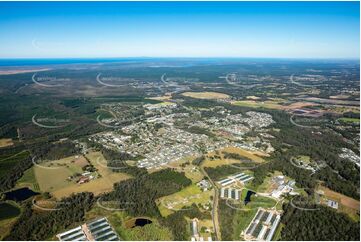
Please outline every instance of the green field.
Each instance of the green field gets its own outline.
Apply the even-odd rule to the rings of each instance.
[[[42,163],[41,165],[48,168],[44,168],[39,166],[34,166],[34,171],[37,182],[39,183],[40,189],[43,192],[52,192],[56,190],[60,189],[73,184],[74,182],[66,180],[68,177],[77,173],[83,173],[81,167],[70,162],[76,158],[72,156],[63,159],[49,162]],[[53,168],[54,169],[49,169],[49,168]]]
[[[350,118],[342,117],[344,118],[340,118],[337,120],[342,122],[349,123],[353,123],[357,124],[355,123],[360,123],[360,119],[356,118]]]
[[[24,172],[23,176],[17,181],[16,187],[28,187],[35,191],[40,191],[40,188],[38,183],[37,182],[34,171],[34,167],[32,167],[30,168]]]
[[[200,188],[196,185],[194,184],[190,186],[189,186],[178,192],[171,195],[160,198],[159,198],[157,203],[159,209],[162,216],[165,217],[178,210],[185,206],[190,206],[194,203],[197,204],[201,203],[202,204],[206,204],[210,201],[210,197],[213,193],[212,191],[208,191],[202,192]]]

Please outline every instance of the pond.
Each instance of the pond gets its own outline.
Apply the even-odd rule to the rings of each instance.
[[[1,202],[0,205],[0,220],[11,218],[18,216],[20,213],[20,209],[16,206],[9,203],[3,202]]]
[[[125,223],[127,228],[142,227],[148,224],[152,224],[152,220],[151,220],[147,218],[146,218],[138,217],[140,218],[136,218],[129,220]]]
[[[135,221],[135,222],[133,227],[137,227],[138,226],[142,227],[148,224],[151,224],[152,222],[151,220],[144,218],[137,218]]]
[[[18,189],[4,193],[5,195],[5,200],[23,201],[35,195],[41,194],[36,192],[35,192],[28,188],[21,188],[19,189]]]
[[[251,201],[251,197],[254,193],[255,195],[255,192],[248,190],[246,196],[244,200],[245,205],[246,205]]]

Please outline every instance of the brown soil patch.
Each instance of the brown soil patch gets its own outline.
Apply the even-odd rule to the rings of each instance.
[[[325,194],[325,196],[331,199],[333,199],[340,202],[343,205],[352,209],[356,210],[360,210],[360,201],[357,201],[357,200],[342,194],[336,192],[329,189],[325,187],[321,186],[321,190],[323,190]]]
[[[0,139],[0,147],[5,147],[13,145],[13,142],[11,138],[3,138],[5,139]]]

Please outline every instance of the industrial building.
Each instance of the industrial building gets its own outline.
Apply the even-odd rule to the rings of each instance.
[[[217,182],[223,187],[230,185],[236,182],[242,182],[240,183],[244,184],[249,181],[255,178],[250,175],[244,173],[240,173],[238,174],[229,176],[226,178],[220,181]]]
[[[84,224],[75,228],[59,234],[56,237],[61,241],[118,241],[120,240],[118,236],[105,217],[103,218],[97,219],[90,222]]]
[[[279,224],[280,220],[281,217],[279,212],[275,210],[268,210],[261,208],[259,208],[256,214],[249,225],[246,229],[242,234],[243,234],[245,240],[269,241],[271,241],[274,234]]]
[[[221,192],[220,197],[224,199],[230,199],[239,200],[241,196],[241,191],[237,189],[231,188],[221,188]]]

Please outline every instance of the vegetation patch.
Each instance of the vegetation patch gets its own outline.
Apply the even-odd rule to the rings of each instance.
[[[203,205],[207,205],[211,203],[211,197],[214,193],[211,191],[206,191],[204,192],[195,184],[185,188],[178,192],[171,195],[159,198],[157,202],[161,215],[165,217],[174,212],[180,210],[184,207],[188,207],[193,204]]]
[[[197,99],[227,99],[231,97],[227,94],[216,92],[185,92],[181,94],[184,96],[189,97]]]

